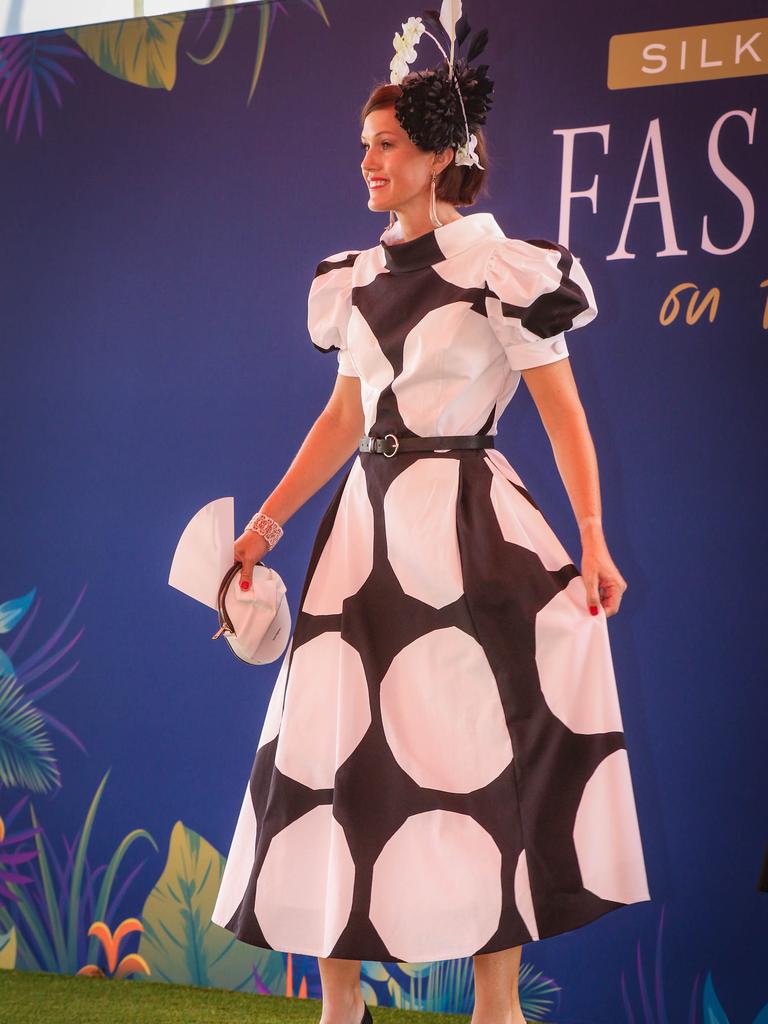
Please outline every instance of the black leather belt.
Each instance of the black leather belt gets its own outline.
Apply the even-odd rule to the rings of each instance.
[[[420,437],[398,437],[391,433],[379,438],[365,435],[360,439],[359,452],[378,453],[391,457],[399,452],[426,451],[458,448],[463,449],[494,448],[494,437],[490,435],[465,435]]]

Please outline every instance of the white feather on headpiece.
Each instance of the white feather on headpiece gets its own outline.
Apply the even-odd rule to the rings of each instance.
[[[451,74],[453,73],[454,51],[454,47],[456,35],[456,25],[462,14],[462,4],[461,0],[443,0],[440,12],[439,20],[448,35],[450,42],[450,62]]]

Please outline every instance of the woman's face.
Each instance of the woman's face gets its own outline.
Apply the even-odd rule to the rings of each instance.
[[[407,209],[410,203],[419,208],[427,200],[433,171],[438,174],[452,159],[452,151],[448,150],[440,157],[420,149],[413,143],[398,121],[392,106],[372,110],[366,117],[361,135],[362,159],[361,168],[369,193],[369,209],[376,211]]]

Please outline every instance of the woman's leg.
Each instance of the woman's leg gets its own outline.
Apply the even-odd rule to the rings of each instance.
[[[361,960],[352,960],[318,957],[322,988],[322,1014],[320,1024],[360,1024],[365,1007],[360,986]]]
[[[518,980],[522,946],[518,946],[488,954],[478,954],[474,955],[475,1001],[471,1024],[525,1024],[519,1000]]]

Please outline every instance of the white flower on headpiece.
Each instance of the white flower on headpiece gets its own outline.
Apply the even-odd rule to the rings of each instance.
[[[410,17],[406,23],[402,23],[403,33],[403,37],[410,45],[415,46],[418,42],[422,34],[426,30],[421,17],[416,17]]]
[[[410,71],[409,64],[417,58],[415,47],[425,29],[421,17],[410,17],[402,26],[403,31],[402,35],[396,33],[393,39],[395,54],[390,64],[390,84],[399,84],[405,76]]]
[[[464,143],[456,149],[454,163],[459,166],[464,165],[470,166],[474,165],[483,170],[485,169],[480,165],[478,156],[475,151],[478,141],[476,136],[473,132],[469,137],[469,141]]]

